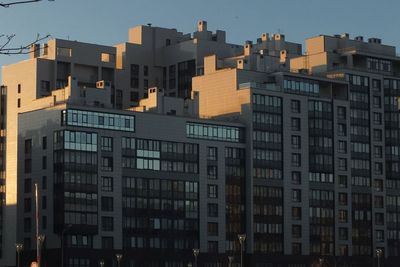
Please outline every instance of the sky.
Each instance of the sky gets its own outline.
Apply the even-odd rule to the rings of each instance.
[[[304,39],[324,33],[330,35],[348,32],[352,38],[361,34],[366,39],[370,37],[382,38],[384,44],[400,47],[400,20],[397,15],[400,8],[400,0],[196,0],[56,0],[51,2],[45,0],[41,2],[14,6],[7,8],[0,8],[0,33],[5,35],[16,34],[12,45],[17,46],[28,43],[36,38],[37,34],[44,35],[49,34],[54,38],[67,39],[107,45],[111,45],[127,41],[129,28],[138,25],[144,25],[151,22],[153,26],[175,28],[184,33],[193,33],[196,29],[197,20],[207,20],[208,28],[213,31],[218,29],[227,31],[227,42],[242,44],[247,40],[255,41],[264,32],[285,34],[286,40],[304,44]],[[0,55],[0,66],[17,62],[28,57],[27,55],[19,56],[8,56]],[[0,0],[0,3],[7,3],[9,0]]]

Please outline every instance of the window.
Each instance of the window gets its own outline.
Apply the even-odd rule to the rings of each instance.
[[[50,82],[45,80],[41,80],[41,92],[46,94],[50,93]]]
[[[346,136],[347,134],[347,129],[346,124],[344,124],[340,123],[339,125],[338,123],[338,135],[341,136]]]
[[[25,198],[24,201],[24,212],[31,212],[31,208],[32,204],[31,198]]]
[[[384,240],[384,231],[382,230],[376,230],[376,240],[379,242],[383,242]]]
[[[375,124],[380,125],[382,124],[382,114],[380,113],[374,112],[373,115],[373,120]]]
[[[348,201],[348,198],[347,193],[339,193],[338,197],[339,199],[339,205],[347,205]]]
[[[347,169],[347,159],[345,158],[339,158],[338,161],[338,169],[342,171],[346,171]]]
[[[292,254],[295,255],[301,255],[301,251],[302,249],[301,243],[292,243]]]
[[[113,169],[113,158],[111,157],[102,157],[101,168],[104,171],[112,171]]]
[[[47,189],[47,176],[42,176],[42,189],[45,189],[43,190]]]
[[[101,139],[101,150],[103,151],[112,152],[113,150],[113,138],[111,137],[106,137],[102,136]]]
[[[373,99],[373,104],[375,108],[381,108],[381,97],[379,96],[374,96]]]
[[[293,173],[292,171],[292,184],[301,184],[301,172],[294,171]]]
[[[47,216],[42,216],[42,222],[41,220],[42,225],[42,229],[45,229],[43,230],[47,229]]]
[[[302,214],[301,207],[292,207],[292,219],[295,220],[301,220],[302,216]]]
[[[130,87],[133,88],[139,88],[139,65],[135,64],[131,64],[130,67]]]
[[[375,162],[374,164],[374,168],[375,174],[379,175],[383,174],[383,164],[380,162]]]
[[[25,154],[29,154],[32,153],[32,139],[26,139],[25,142],[25,146],[24,148]]]
[[[301,238],[302,234],[301,227],[301,225],[292,225],[292,237],[295,238]]]
[[[217,160],[217,148],[215,147],[207,147],[207,159],[210,160]]]
[[[47,209],[47,197],[46,196],[42,196],[42,198],[41,205],[43,210]]]
[[[300,122],[300,118],[292,118],[291,121],[291,129],[294,131],[300,131],[301,129]]]
[[[337,109],[337,115],[338,119],[342,119],[342,120],[346,119],[346,107],[340,106],[338,106]]]
[[[382,141],[382,130],[378,129],[374,129],[373,131],[373,135],[374,141]]]
[[[339,186],[343,188],[347,188],[347,176],[343,175],[339,175]]]
[[[292,192],[292,201],[295,202],[301,202],[301,190],[297,189],[293,189]]]
[[[104,211],[113,211],[113,198],[111,197],[101,197],[101,210]]]
[[[208,197],[211,198],[217,198],[218,196],[218,189],[217,185],[208,185]]]
[[[376,191],[381,192],[383,191],[383,184],[384,184],[382,179],[375,179],[374,182],[374,186]]]
[[[47,138],[48,137],[44,136],[42,138],[42,149],[45,150],[47,149]]]
[[[204,124],[200,123],[186,122],[186,133],[188,137],[192,138],[203,139],[216,140],[232,142],[242,142],[242,133],[241,128],[228,126],[212,124]]]
[[[293,167],[300,167],[301,165],[301,154],[297,153],[292,153],[292,157],[291,162]]]
[[[144,76],[148,76],[149,74],[149,67],[146,65],[144,65],[143,68],[143,74]]]
[[[207,166],[207,175],[208,179],[217,179],[217,166]]]
[[[21,93],[21,84],[18,84],[17,86],[17,90],[18,94]]]
[[[218,217],[218,204],[212,203],[208,203],[207,207],[208,209],[208,217]]]
[[[347,153],[347,142],[342,140],[339,140],[338,145],[338,152],[341,153]]]
[[[374,91],[380,92],[381,88],[381,81],[376,79],[373,79],[372,82],[372,87]]]
[[[133,132],[135,131],[135,116],[131,115],[124,115],[102,112],[86,111],[82,110],[68,109],[62,111],[62,124],[65,125],[94,128],[113,130]]]
[[[170,91],[171,89],[175,89],[176,87],[176,65],[170,65],[169,68],[169,87]]]
[[[112,192],[113,190],[113,177],[103,177],[101,178],[102,180],[102,191],[107,192]]]
[[[384,223],[384,213],[375,213],[375,224],[379,225],[383,225]]]
[[[374,204],[375,208],[383,208],[384,206],[384,201],[383,196],[374,196]]]
[[[32,189],[32,181],[29,177],[29,179],[25,179],[24,182],[24,193],[31,193]]]
[[[218,236],[218,223],[212,222],[208,222],[207,227],[209,237],[210,236]]]
[[[47,169],[47,158],[48,157],[44,156],[42,158],[42,168],[43,170]]]
[[[374,156],[377,158],[382,158],[382,146],[374,146]]]
[[[17,107],[20,108],[21,106],[21,100],[19,97],[17,100]]]
[[[32,228],[32,223],[31,218],[24,218],[24,232],[26,233],[30,233]]]
[[[218,253],[218,241],[208,241],[208,252],[211,253]]]
[[[292,148],[295,149],[300,149],[301,147],[301,136],[294,135],[293,134],[291,138]]]
[[[340,227],[339,230],[339,240],[348,240],[348,229],[346,228]]]
[[[300,101],[298,100],[291,100],[291,111],[294,113],[300,113]]]
[[[31,173],[32,169],[32,160],[30,159],[25,159],[24,164],[24,173]]]
[[[102,237],[102,248],[105,249],[112,249],[114,248],[113,243],[113,237]]]
[[[114,227],[113,226],[113,217],[109,217],[103,216],[102,215],[101,220],[102,226],[101,224],[102,231],[113,231]]]
[[[348,214],[347,210],[339,210],[338,215],[338,221],[342,223],[346,223],[348,219]]]

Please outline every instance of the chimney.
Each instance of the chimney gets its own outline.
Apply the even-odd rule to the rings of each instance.
[[[280,53],[280,63],[282,64],[286,62],[287,56],[287,50],[281,50]]]
[[[252,44],[251,42],[247,41],[244,47],[244,54],[245,56],[249,56],[251,54]]]
[[[197,28],[198,32],[208,31],[207,30],[207,21],[200,20],[198,23]]]
[[[40,57],[40,44],[32,44],[30,47],[29,54],[30,52],[30,57],[31,59],[34,58]]]
[[[268,33],[262,33],[261,37],[262,41],[268,41],[269,37]]]

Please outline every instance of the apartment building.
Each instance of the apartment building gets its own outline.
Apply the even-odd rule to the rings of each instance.
[[[302,54],[302,45],[286,41],[283,34],[264,34],[255,42],[247,41],[244,46],[227,43],[224,31],[209,32],[206,21],[199,21],[196,32],[188,34],[149,25],[130,28],[128,42],[112,46],[105,46],[57,39],[51,40],[40,49],[34,47],[30,59],[3,67],[3,84],[1,92],[1,161],[0,193],[3,199],[0,266],[15,266],[17,258],[14,243],[22,243],[25,250],[18,256],[25,266],[36,258],[36,226],[45,239],[41,247],[42,263],[46,266],[92,267],[99,266],[117,266],[117,253],[122,255],[121,266],[145,266],[182,267],[197,261],[198,266],[228,266],[230,256],[233,266],[240,266],[241,246],[237,234],[246,234],[243,250],[244,266],[372,266],[377,263],[395,267],[399,251],[399,235],[400,191],[398,187],[400,137],[397,101],[400,60],[393,47],[384,45],[376,37],[365,43],[360,36],[353,40],[346,34],[338,36],[319,36],[306,40],[306,54]],[[35,216],[35,183],[38,187],[38,225]],[[198,257],[193,255],[193,249],[199,249]]]

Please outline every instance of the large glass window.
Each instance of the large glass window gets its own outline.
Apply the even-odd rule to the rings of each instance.
[[[126,115],[98,112],[72,109],[62,110],[62,121],[64,125],[76,126],[93,128],[97,128],[115,130],[135,132],[135,116],[131,115]]]
[[[207,124],[190,122],[186,122],[186,133],[188,137],[202,139],[206,139],[223,141],[234,142],[243,142],[242,130],[238,127],[225,126],[221,125]]]

